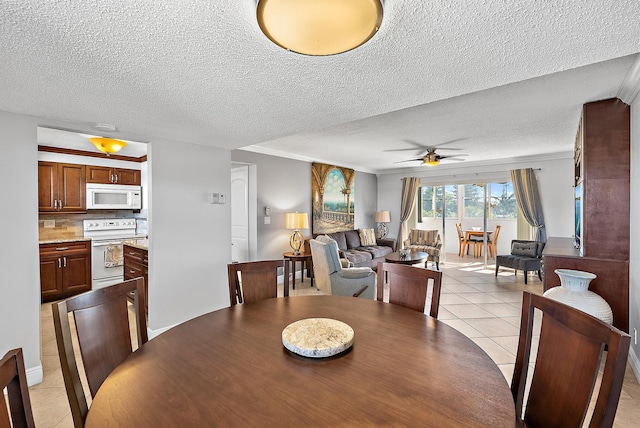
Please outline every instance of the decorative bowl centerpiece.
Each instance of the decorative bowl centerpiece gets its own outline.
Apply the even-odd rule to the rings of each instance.
[[[314,358],[321,358],[333,356],[347,350],[353,345],[354,335],[354,330],[347,324],[337,320],[326,318],[310,318],[301,320],[288,325],[282,332],[282,342],[286,349],[298,355]]]

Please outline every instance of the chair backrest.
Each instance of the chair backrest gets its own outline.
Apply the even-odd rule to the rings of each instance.
[[[528,240],[511,240],[511,255],[526,257],[532,257],[541,258],[543,250],[545,246],[544,242]]]
[[[284,278],[283,291],[284,297],[289,296],[289,263],[284,260],[269,260],[265,261],[259,261],[228,264],[228,279],[230,298],[230,303],[232,306],[238,303],[250,303],[270,298],[277,298],[278,285],[277,281],[279,268],[284,268]]]
[[[435,246],[438,240],[439,234],[438,230],[429,230],[411,229],[409,236],[409,241],[411,245],[418,245]]]
[[[318,289],[326,295],[332,295],[332,291],[330,275],[342,269],[339,257],[337,241],[324,236],[319,236],[314,239],[310,240],[310,245],[314,268],[314,280]]]
[[[459,241],[461,242],[464,241],[464,234],[463,232],[461,223],[456,223],[456,227]]]
[[[3,393],[0,394],[4,398],[0,404],[0,427],[5,428],[34,428],[34,422],[26,378],[22,349],[20,348],[8,351],[0,361],[0,391],[7,387],[7,392],[11,417],[10,419]]]
[[[419,267],[393,263],[379,262],[377,269],[377,300],[383,301],[383,293],[385,278],[386,276],[389,288],[389,303],[401,305],[424,313],[429,281],[431,279],[433,284],[430,311],[430,315],[436,319],[438,315],[442,277],[442,272]]]
[[[582,426],[593,395],[605,344],[608,346],[602,379],[589,427],[612,427],[623,382],[630,341],[629,335],[583,312],[548,298],[524,292],[519,342],[511,388],[518,418],[522,415],[533,332],[534,308],[542,311],[542,319],[537,357],[523,419],[529,427],[559,427]]]
[[[73,313],[80,352],[92,398],[109,374],[133,351],[128,311],[128,296],[133,292],[138,347],[148,341],[146,317],[145,287],[143,278],[137,278],[103,288],[90,291],[57,303],[53,303],[54,326],[63,376],[75,427],[83,427],[88,408],[75,357],[68,314]]]
[[[496,228],[495,232],[493,233],[491,238],[491,242],[493,245],[497,245],[498,239],[501,229],[501,225],[497,225]]]

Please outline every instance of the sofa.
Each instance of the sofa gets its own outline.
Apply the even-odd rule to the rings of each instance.
[[[395,251],[396,239],[376,239],[373,229],[359,229],[325,234],[337,242],[340,257],[348,260],[353,267],[368,267],[376,271],[378,262],[385,262],[385,256]]]
[[[439,258],[442,245],[438,230],[429,230],[411,229],[408,239],[403,242],[403,248],[413,251],[417,251],[427,253],[428,255],[427,263],[432,260],[436,265],[436,269],[439,270]]]
[[[545,242],[525,240],[511,240],[511,253],[507,255],[498,255],[496,258],[496,266],[495,275],[497,276],[500,267],[507,267],[515,270],[514,274],[517,274],[517,270],[524,270],[524,283],[527,284],[528,271],[537,271],[539,279],[542,280],[541,270],[542,268],[542,253],[545,246]]]

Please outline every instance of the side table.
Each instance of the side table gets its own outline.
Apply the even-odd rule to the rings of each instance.
[[[304,253],[296,254],[292,252],[284,252],[283,256],[287,262],[291,262],[291,270],[293,278],[292,281],[292,287],[295,291],[296,271],[296,263],[301,261],[301,282],[304,282],[305,268],[309,272],[310,276],[311,284],[311,288],[313,288],[313,284],[314,278],[312,257],[311,253]]]

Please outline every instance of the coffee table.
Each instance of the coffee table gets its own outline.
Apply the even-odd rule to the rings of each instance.
[[[391,253],[385,256],[386,262],[400,264],[411,265],[425,262],[428,258],[428,253],[416,251],[410,251],[406,257],[401,257],[401,253],[397,252]]]

